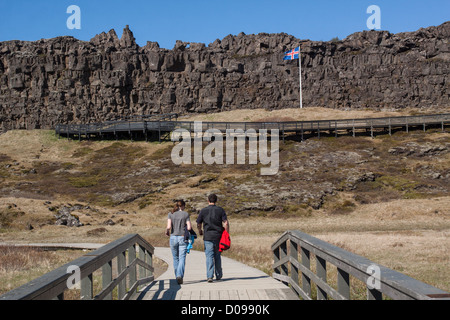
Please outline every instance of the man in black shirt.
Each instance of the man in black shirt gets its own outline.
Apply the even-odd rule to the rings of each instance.
[[[229,233],[229,223],[227,219],[227,216],[223,208],[216,206],[217,198],[216,194],[210,194],[208,198],[209,205],[201,210],[197,220],[197,225],[200,235],[204,235],[204,242],[206,259],[207,277],[208,282],[212,282],[215,273],[216,280],[220,280],[222,277],[221,254],[219,251],[219,244],[224,228]],[[202,226],[205,228],[203,233]]]

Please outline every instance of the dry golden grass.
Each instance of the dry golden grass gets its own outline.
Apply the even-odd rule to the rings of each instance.
[[[187,115],[180,118],[180,120],[187,121],[221,121],[234,122],[245,121],[249,122],[270,121],[306,121],[319,120],[365,118],[390,117],[421,114],[441,113],[448,112],[450,108],[445,108],[421,110],[413,109],[391,110],[379,110],[353,109],[344,110],[338,109],[332,109],[320,107],[307,107],[302,109],[298,108],[275,110],[270,111],[263,109],[244,109],[205,114]]]
[[[231,257],[242,260],[269,273],[271,269],[270,247],[285,230],[300,230],[349,251],[365,257],[375,262],[447,291],[450,289],[450,276],[448,268],[450,261],[450,196],[440,198],[416,200],[398,200],[381,204],[373,204],[359,205],[353,213],[342,215],[332,215],[316,212],[311,217],[279,219],[264,218],[252,219],[239,219],[231,222],[233,250],[225,253]]]
[[[21,247],[14,247],[0,246],[0,295],[20,286],[74,259],[84,254],[82,251],[58,251],[50,252],[37,249]]]

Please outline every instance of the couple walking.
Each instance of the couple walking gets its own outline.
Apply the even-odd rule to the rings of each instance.
[[[209,205],[201,210],[196,222],[199,234],[203,236],[206,259],[206,264],[207,282],[213,282],[214,274],[217,280],[222,279],[221,253],[219,250],[219,244],[222,236],[223,230],[229,231],[229,224],[226,213],[223,208],[216,206],[217,198],[216,194],[209,194],[208,199]],[[178,200],[175,205],[174,209],[168,215],[166,235],[170,237],[170,247],[172,251],[175,275],[178,283],[182,284],[185,271],[185,266],[187,247],[185,240],[185,230],[192,231],[192,225],[188,214],[185,210],[185,202],[182,200]]]

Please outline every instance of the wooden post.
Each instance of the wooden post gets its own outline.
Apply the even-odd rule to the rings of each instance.
[[[92,300],[93,296],[93,276],[94,275],[90,274],[89,275],[81,280],[81,294],[80,299],[83,300]]]
[[[63,292],[59,294],[53,299],[51,300],[64,300],[64,292]]]
[[[112,261],[110,261],[103,265],[102,270],[102,288],[105,289],[112,281]],[[112,293],[110,293],[105,296],[104,300],[112,300]]]
[[[145,262],[151,266],[153,266],[153,259],[152,255],[149,251],[145,250],[146,254]],[[148,270],[147,273],[148,276],[153,276],[153,272],[150,270]]]
[[[316,256],[316,272],[318,277],[325,282],[327,281],[326,266],[326,260],[325,260],[318,256]],[[320,300],[327,300],[327,293],[321,287],[317,285],[317,299]]]
[[[304,292],[309,296],[307,297],[311,297],[311,280],[308,276],[303,273],[302,274],[302,288]],[[307,268],[308,269],[310,269],[310,252],[302,246],[301,250],[302,262],[303,266]]]
[[[280,246],[280,259],[282,259],[287,256],[287,244],[285,240]],[[280,267],[281,269],[281,275],[283,275],[287,276],[288,274],[288,269],[286,265],[284,264]],[[285,283],[286,285],[288,284],[286,283]]]
[[[318,137],[320,140],[320,122],[317,122],[317,126],[318,124],[317,129],[318,133]]]
[[[349,274],[343,270],[339,268],[337,268],[338,277],[337,282],[338,288],[338,292],[345,298],[349,300],[350,298],[350,291]]]
[[[139,251],[139,259],[143,261],[145,261],[145,250],[142,246],[138,245]],[[146,277],[146,268],[145,268],[141,266],[139,268],[139,279],[142,279]]]
[[[132,245],[128,250],[128,265],[130,265],[136,258],[136,245]],[[129,275],[129,286],[132,287],[136,282],[137,281],[136,266],[135,266],[131,268]]]
[[[291,240],[290,243],[290,257],[294,259],[292,260],[298,261],[298,244]],[[291,264],[291,278],[295,284],[299,284],[298,268],[292,263]],[[296,293],[299,294],[299,292]]]
[[[274,264],[276,264],[280,259],[280,252],[279,247],[278,247],[273,250],[273,256]],[[277,267],[273,269],[276,274],[280,274],[279,267]]]
[[[119,274],[126,269],[126,251],[120,253],[117,258],[118,271],[118,275]],[[125,296],[126,292],[126,279],[124,278],[123,280],[119,282],[118,287],[118,299],[120,300]]]
[[[367,288],[367,299],[370,300],[382,300],[382,293],[379,291],[375,289],[371,289]]]
[[[301,141],[304,141],[304,134],[303,125],[303,121],[301,124]]]
[[[159,143],[161,143],[161,124],[159,120],[158,123],[158,127],[159,139]]]
[[[373,133],[373,119],[371,122],[371,138],[373,139],[374,138]]]

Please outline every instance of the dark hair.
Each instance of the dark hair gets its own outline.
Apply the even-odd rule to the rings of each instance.
[[[217,201],[217,195],[213,194],[210,194],[208,197],[208,201],[211,203],[216,203]]]
[[[174,207],[172,211],[172,213],[176,213],[175,212],[180,210],[180,208],[185,206],[185,204],[184,200],[176,200],[175,203]]]

